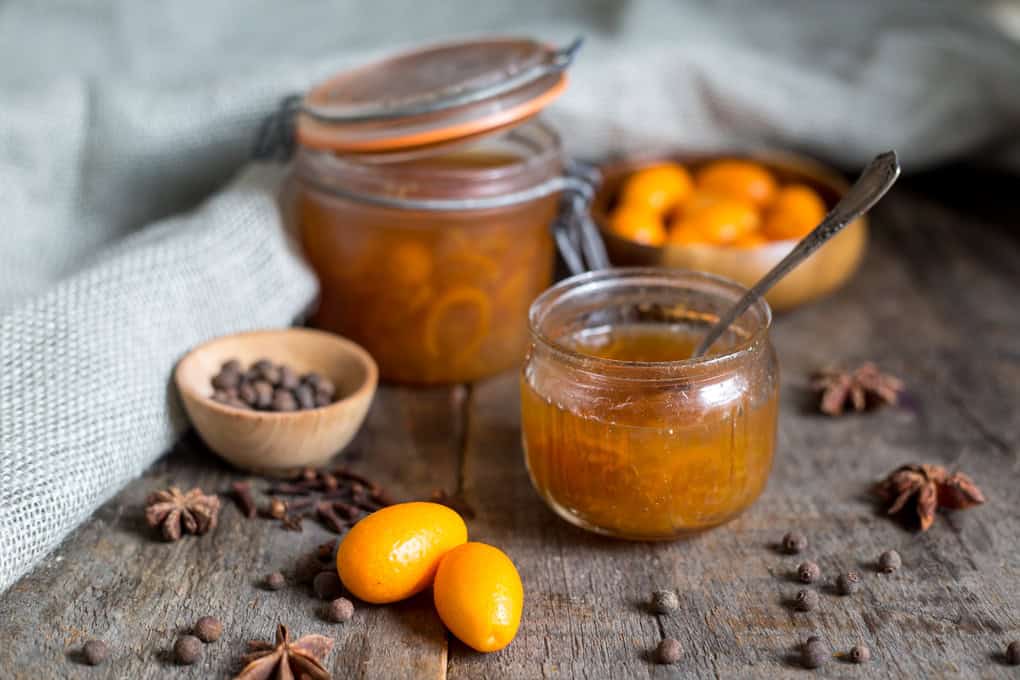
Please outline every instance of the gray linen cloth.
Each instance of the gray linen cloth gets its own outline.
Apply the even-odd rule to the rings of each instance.
[[[1020,49],[987,21],[981,4],[931,1],[649,2],[519,0],[513,3],[395,1],[349,2],[70,0],[47,2],[8,0],[0,4],[0,591],[8,587],[99,505],[169,448],[184,426],[169,381],[173,364],[193,345],[223,333],[289,324],[315,299],[315,281],[284,234],[275,200],[281,168],[244,166],[256,122],[285,94],[301,90],[332,71],[394,47],[456,34],[525,33],[563,44],[578,33],[588,37],[565,96],[549,112],[573,153],[588,157],[662,143],[701,147],[758,144],[797,148],[850,168],[889,146],[898,148],[908,171],[966,155],[1003,163],[1015,156],[1020,105]]]

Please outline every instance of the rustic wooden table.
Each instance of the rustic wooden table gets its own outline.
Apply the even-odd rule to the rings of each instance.
[[[263,574],[291,567],[296,556],[331,536],[310,520],[302,533],[285,532],[268,521],[244,521],[229,501],[213,534],[169,544],[157,541],[142,520],[143,499],[150,491],[172,484],[220,490],[239,477],[191,438],[96,513],[38,568],[0,597],[0,667],[4,678],[228,678],[248,638],[269,638],[278,620],[300,633],[319,632],[337,640],[328,664],[338,678],[735,677],[770,678],[808,674],[794,663],[795,644],[813,632],[825,636],[838,651],[864,641],[874,654],[867,668],[834,660],[817,674],[832,677],[1020,677],[1002,658],[1006,642],[1020,637],[1020,465],[1020,244],[1015,182],[956,171],[905,181],[875,212],[871,251],[852,284],[828,300],[778,318],[773,335],[784,373],[779,452],[767,492],[748,512],[725,527],[676,543],[638,544],[603,539],[572,528],[549,512],[529,486],[519,450],[517,376],[507,375],[472,386],[427,390],[382,388],[364,430],[349,453],[353,467],[376,476],[403,497],[427,497],[435,487],[460,492],[478,513],[468,524],[472,538],[502,546],[519,566],[526,588],[525,617],[517,640],[507,649],[491,656],[474,653],[445,632],[425,595],[392,607],[359,606],[353,622],[336,626],[321,619],[321,606],[301,587],[269,593],[256,586]],[[901,463],[924,460],[964,469],[983,487],[990,501],[980,508],[941,518],[928,534],[912,534],[879,514],[868,492],[872,482]],[[808,372],[835,359],[852,363],[871,358],[906,380],[911,394],[903,407],[835,420],[815,414],[803,389]],[[819,610],[794,613],[787,603],[798,587],[790,575],[799,559],[778,553],[773,545],[791,528],[803,530],[812,540],[808,552],[828,576],[853,567],[863,572],[864,588],[850,599],[824,594]],[[195,667],[174,667],[169,652],[176,635],[205,613],[221,618],[226,632]],[[653,588],[676,587],[682,604],[679,615],[656,618],[641,606]],[[653,665],[649,653],[664,635],[680,639],[686,658],[673,668]],[[104,667],[82,666],[77,651],[93,635],[109,641],[114,655]],[[888,547],[900,551],[906,566],[891,577],[875,573],[873,562]]]

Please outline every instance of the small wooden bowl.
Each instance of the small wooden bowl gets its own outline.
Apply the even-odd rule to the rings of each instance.
[[[618,266],[662,266],[708,272],[723,276],[749,287],[789,253],[797,241],[776,241],[751,249],[728,248],[719,246],[670,244],[660,247],[643,245],[618,236],[608,229],[608,216],[625,178],[642,167],[668,161],[680,163],[692,171],[709,161],[721,158],[743,158],[753,160],[768,168],[782,185],[796,181],[816,189],[830,209],[845,193],[849,185],[839,174],[809,159],[795,154],[778,152],[704,153],[674,151],[625,159],[602,166],[603,183],[592,205],[592,213],[602,232],[612,263]],[[863,256],[867,241],[867,221],[862,217],[851,224],[779,282],[765,297],[775,310],[790,309],[828,294],[843,284],[854,272]]]
[[[298,468],[325,464],[350,442],[364,421],[377,386],[378,370],[373,358],[359,345],[338,336],[318,330],[291,328],[237,334],[220,337],[196,347],[179,362],[175,371],[175,381],[192,424],[209,447],[235,466],[264,474],[287,474]],[[262,358],[289,365],[299,373],[315,371],[329,378],[337,388],[338,400],[327,406],[310,410],[280,413],[238,409],[212,400],[211,378],[218,373],[222,364],[233,357],[246,366]]]

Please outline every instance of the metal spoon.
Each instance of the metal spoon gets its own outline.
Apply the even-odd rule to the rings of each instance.
[[[872,208],[892,186],[900,175],[900,167],[895,151],[888,151],[875,157],[844,196],[815,229],[806,236],[774,267],[767,273],[735,304],[715,323],[693,353],[693,357],[701,357],[733,322],[782,278],[832,237],[854,220]]]

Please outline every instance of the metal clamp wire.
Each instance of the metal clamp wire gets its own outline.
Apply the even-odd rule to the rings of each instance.
[[[587,203],[593,194],[593,189],[589,184],[575,177],[567,176],[557,176],[531,188],[495,196],[475,198],[439,199],[420,199],[353,192],[338,186],[328,186],[307,177],[302,177],[302,181],[319,190],[332,195],[351,200],[389,208],[421,210],[426,211],[461,211],[482,210],[506,207],[542,198],[556,193],[575,194],[582,197]]]
[[[252,156],[256,160],[268,161],[277,160],[284,162],[291,158],[296,146],[295,122],[296,116],[300,108],[302,98],[301,94],[292,94],[283,98],[275,111],[267,115],[262,121],[256,133]]]
[[[568,45],[551,53],[547,59],[501,81],[489,86],[442,98],[433,99],[392,109],[376,107],[353,113],[338,114],[306,105],[299,106],[300,112],[324,123],[354,123],[384,120],[427,114],[476,103],[508,93],[535,82],[547,76],[564,71],[570,66],[576,54],[583,44],[583,37],[577,37]]]

